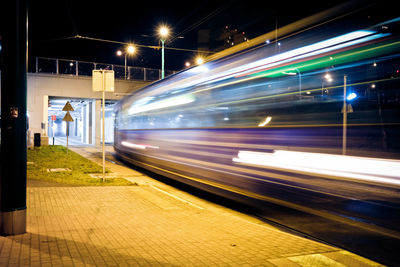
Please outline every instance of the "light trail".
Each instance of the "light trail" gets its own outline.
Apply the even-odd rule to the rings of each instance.
[[[366,181],[400,186],[400,160],[393,160],[372,158],[316,153],[276,150],[270,153],[240,150],[236,158],[233,158],[233,162],[264,167],[275,168],[291,171],[298,171],[306,173],[325,175]]]
[[[160,147],[156,146],[141,144],[137,144],[125,141],[123,141],[122,140],[121,145],[131,148],[144,150],[148,148],[156,149],[160,149],[158,148]]]

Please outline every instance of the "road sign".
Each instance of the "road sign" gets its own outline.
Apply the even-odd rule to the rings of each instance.
[[[102,92],[102,118],[103,116],[102,123],[102,140],[103,168],[103,177],[102,181],[106,180],[105,179],[105,146],[104,148],[105,140],[105,135],[104,137],[105,129],[105,92],[114,92],[114,71],[112,70],[92,70],[92,90],[96,92],[98,92],[96,91]]]
[[[67,102],[63,108],[62,111],[68,111],[66,112],[70,111],[74,111],[73,107],[72,106],[68,100]]]
[[[65,116],[64,115],[63,121],[69,122],[73,122],[74,121],[71,115],[70,114],[68,110]]]
[[[56,115],[51,115],[51,120],[54,121],[56,120]]]
[[[108,92],[114,92],[114,71],[112,70],[92,70],[92,90],[96,92],[98,91],[101,92],[103,91]]]
[[[346,113],[353,113],[353,109],[351,104],[347,104],[347,108]],[[346,112],[345,111],[344,107],[346,106],[343,105],[341,112],[342,113]]]

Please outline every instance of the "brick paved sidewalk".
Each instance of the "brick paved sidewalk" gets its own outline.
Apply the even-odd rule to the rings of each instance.
[[[23,235],[0,237],[0,266],[380,266],[374,262],[334,247],[323,244],[284,232],[254,218],[201,199],[144,176],[133,170],[108,162],[108,167],[138,182],[138,186],[110,187],[87,187],[61,186],[56,184],[28,181],[28,206],[27,233]],[[85,156],[90,157],[89,150]],[[83,149],[80,153],[85,154]]]

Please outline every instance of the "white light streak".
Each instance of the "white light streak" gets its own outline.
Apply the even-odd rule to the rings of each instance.
[[[200,75],[197,77],[193,77],[169,84],[164,90],[168,90],[168,88],[174,88],[174,90],[185,88],[196,85],[214,83],[223,80],[238,76],[242,76],[268,68],[283,64],[304,58],[313,56],[344,48],[350,46],[386,36],[390,34],[377,34],[374,31],[360,30],[332,38],[309,45],[288,51],[272,56],[268,57],[234,68],[230,68],[226,70],[214,69],[205,65],[201,65],[188,70],[189,73]]]
[[[340,177],[379,183],[389,184],[393,185],[400,186],[400,160],[395,160],[361,157],[347,156],[328,154],[277,150],[272,153],[257,152],[251,151],[239,151],[237,158],[233,158],[233,161],[238,163],[275,168],[291,171],[298,171],[302,172]]]
[[[155,149],[159,149],[159,147],[158,146],[154,146],[141,144],[136,144],[125,141],[123,141],[122,140],[121,145],[131,148],[140,149],[144,150],[148,148]]]
[[[260,127],[262,127],[266,125],[271,121],[272,117],[268,116],[269,117],[265,117],[267,118],[258,125]]]
[[[376,32],[368,31],[358,31],[334,38],[333,38],[310,45],[292,50],[273,56],[262,59],[230,70],[224,73],[219,73],[215,79],[212,75],[206,83],[215,82],[237,76],[241,76],[268,68],[271,68],[282,64],[309,57],[325,53],[368,41],[386,36],[389,34],[373,34]]]
[[[306,46],[295,49],[270,57],[264,59],[253,63],[258,65],[270,63],[276,61],[278,61],[296,56],[314,51],[346,42],[370,35],[376,32],[372,31],[360,30],[329,39]]]
[[[191,73],[199,74],[200,73],[204,73],[209,71],[209,68],[205,65],[200,65],[201,64],[203,63],[196,63],[200,66],[197,66],[189,70],[187,70]]]
[[[195,101],[195,96],[191,94],[185,94],[187,95],[175,96],[177,97],[172,97],[158,101],[153,102],[148,104],[140,105],[142,104],[136,104],[132,105],[128,111],[128,114],[131,115],[148,111],[154,110],[175,106],[187,104]]]

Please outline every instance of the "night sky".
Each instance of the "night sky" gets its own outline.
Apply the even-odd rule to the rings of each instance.
[[[156,32],[158,24],[167,24],[171,29],[172,42],[167,41],[166,46],[178,48],[198,50],[198,30],[210,30],[209,50],[214,51],[221,50],[223,46],[221,34],[227,25],[231,30],[236,29],[249,38],[253,38],[282,26],[299,19],[336,5],[341,2],[318,1],[324,3],[317,3],[313,1],[269,1],[262,5],[260,1],[164,1],[160,2],[154,1],[118,1],[96,1],[70,0],[46,1],[30,1],[29,8],[29,57],[31,69],[35,56],[59,58],[117,64],[124,64],[123,57],[116,57],[116,51],[124,45],[71,38],[77,35],[123,42],[131,42],[143,45],[156,46],[160,44]],[[161,62],[161,50],[141,47],[136,55],[128,60],[128,65],[152,68],[160,68]],[[169,70],[181,70],[184,66],[184,62],[195,58],[196,52],[166,50],[165,58],[166,62],[165,68]]]

